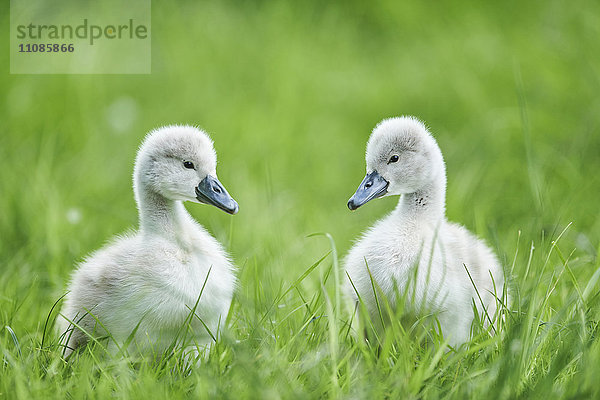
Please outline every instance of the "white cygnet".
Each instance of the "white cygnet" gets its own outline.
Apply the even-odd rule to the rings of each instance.
[[[206,349],[221,329],[228,312],[236,283],[233,265],[223,246],[189,215],[181,202],[186,201],[213,205],[231,214],[237,213],[238,205],[216,178],[216,154],[211,140],[205,132],[193,127],[175,125],[156,129],[147,135],[137,154],[133,178],[133,187],[139,214],[139,230],[116,238],[106,246],[90,255],[74,272],[59,321],[66,356],[93,337],[112,336],[108,346],[114,351],[134,337],[136,343],[129,345],[128,351],[150,351],[158,356],[172,344],[185,338]]]
[[[493,252],[480,240],[461,226],[447,221],[445,214],[446,175],[444,161],[438,145],[423,123],[413,117],[399,117],[384,120],[375,127],[368,142],[366,152],[366,176],[347,205],[352,211],[374,198],[393,195],[402,195],[395,210],[371,227],[357,242],[346,257],[344,263],[348,278],[344,289],[355,307],[362,301],[373,321],[381,320],[378,310],[385,308],[383,299],[375,296],[385,296],[393,308],[399,295],[405,299],[405,310],[419,317],[432,314],[438,318],[444,337],[450,345],[457,346],[469,340],[473,318],[473,304],[487,325],[507,301],[503,297],[505,280],[502,267]]]

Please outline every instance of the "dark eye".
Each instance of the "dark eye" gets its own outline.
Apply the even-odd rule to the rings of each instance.
[[[397,162],[399,160],[399,156],[398,155],[394,155],[389,159],[388,164]]]
[[[183,164],[185,168],[189,169],[193,169],[195,168],[193,162],[189,161],[184,161]]]

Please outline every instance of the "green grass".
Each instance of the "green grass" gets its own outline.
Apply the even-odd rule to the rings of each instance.
[[[8,75],[8,37],[1,41],[0,112],[0,398],[177,398],[181,397],[274,398],[591,398],[600,396],[600,294],[600,219],[598,215],[600,155],[600,3],[591,0],[572,3],[551,0],[544,2],[447,3],[353,2],[338,6],[307,2],[242,2],[152,4],[152,75],[124,76],[84,75]],[[53,304],[64,293],[73,265],[112,236],[136,225],[137,219],[130,178],[136,148],[148,129],[171,123],[199,124],[212,134],[219,157],[218,176],[241,206],[234,218],[207,206],[189,205],[187,209],[229,249],[239,267],[240,283],[225,332],[206,360],[186,377],[177,367],[175,357],[164,364],[110,357],[96,347],[65,364],[53,329],[43,330]],[[503,333],[492,338],[480,333],[462,350],[446,352],[408,326],[392,323],[378,346],[370,346],[347,335],[347,318],[336,294],[336,252],[341,259],[359,233],[392,208],[396,199],[381,199],[351,214],[344,205],[364,175],[364,147],[371,129],[381,118],[412,113],[427,122],[443,150],[448,170],[447,215],[487,240],[513,277],[514,313]],[[329,232],[336,247],[325,237],[310,234]],[[1,12],[3,25],[8,27],[8,12]]]

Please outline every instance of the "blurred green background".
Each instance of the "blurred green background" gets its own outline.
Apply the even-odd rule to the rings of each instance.
[[[523,285],[525,263],[531,242],[544,246],[571,222],[562,242],[566,254],[573,252],[571,269],[582,286],[593,273],[600,237],[598,210],[600,190],[600,1],[416,2],[349,2],[339,3],[271,1],[152,2],[152,73],[148,75],[9,75],[8,37],[2,38],[0,94],[0,326],[11,325],[23,342],[39,336],[52,303],[63,293],[75,264],[114,235],[136,226],[137,216],[131,188],[132,163],[139,143],[148,131],[164,124],[183,123],[199,125],[214,138],[219,160],[218,177],[240,204],[240,213],[233,217],[207,206],[190,205],[186,208],[228,248],[240,270],[240,294],[253,292],[257,286],[277,288],[292,281],[330,249],[326,239],[306,236],[314,232],[329,232],[342,256],[361,232],[395,206],[396,198],[380,199],[352,214],[345,205],[364,175],[364,147],[371,130],[382,118],[412,114],[427,122],[446,159],[448,180],[447,211],[449,219],[461,223],[485,239],[497,251],[505,266],[511,267],[520,231],[521,246],[514,274],[515,286]],[[4,5],[2,23],[8,27],[8,8]],[[573,287],[567,283],[556,290],[568,293]],[[319,289],[317,277],[304,284]]]

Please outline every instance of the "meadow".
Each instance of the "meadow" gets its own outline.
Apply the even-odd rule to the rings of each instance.
[[[598,398],[600,394],[600,219],[598,215],[600,192],[600,2],[584,0],[570,3],[553,0],[542,2],[349,2],[337,4],[247,1],[158,3],[152,5],[152,73],[148,75],[9,75],[8,38],[0,42],[0,346],[0,398],[181,398],[426,398]],[[186,209],[227,247],[238,267],[239,284],[228,320],[228,327],[201,366],[185,373],[176,367],[176,357],[163,363],[112,357],[93,347],[65,363],[52,325],[58,310],[52,306],[64,293],[74,265],[113,236],[137,226],[137,214],[131,188],[132,163],[140,141],[151,128],[172,123],[195,124],[211,133],[219,158],[218,177],[240,204],[240,213],[232,217],[212,207],[190,204]],[[335,295],[341,259],[361,232],[393,208],[398,198],[379,199],[352,213],[345,204],[364,176],[364,147],[371,130],[382,118],[414,114],[429,125],[445,157],[448,178],[447,215],[486,240],[511,275],[512,315],[499,335],[476,334],[467,346],[446,352],[404,326],[392,323],[379,345],[369,345],[349,335],[343,308]],[[0,21],[8,27],[8,6],[3,5]]]

